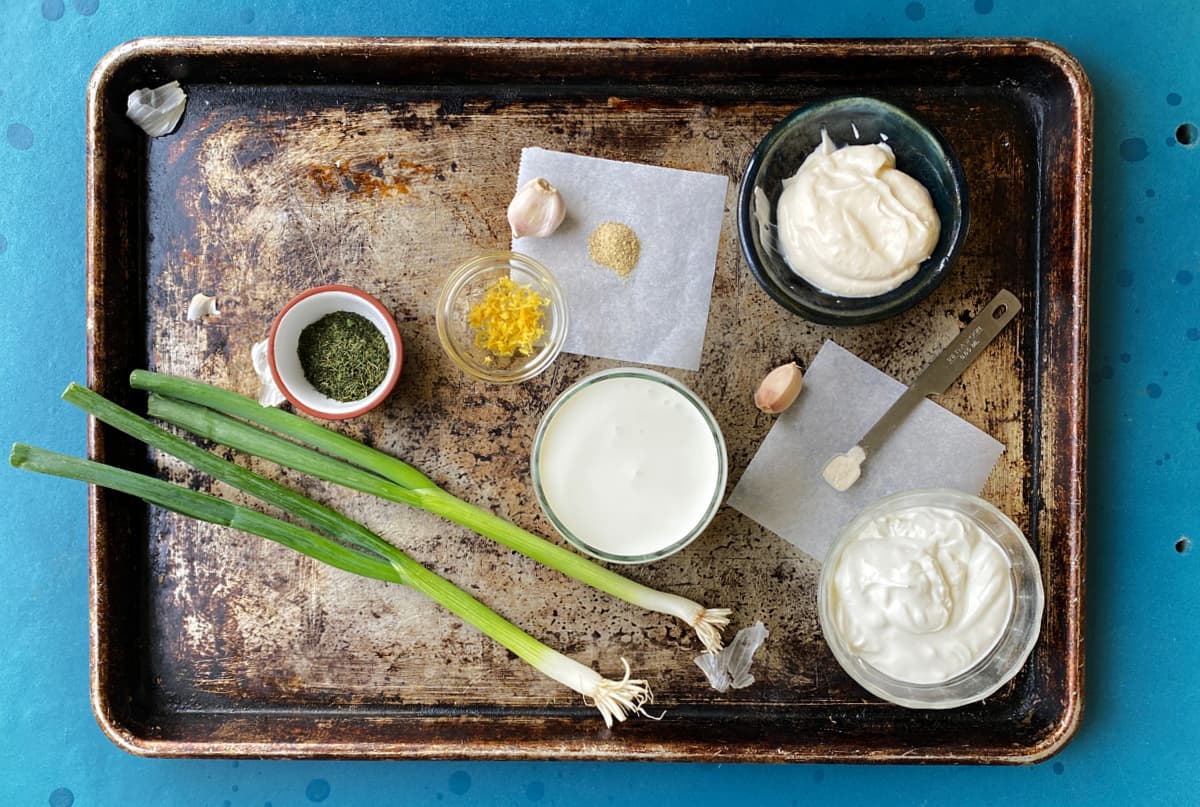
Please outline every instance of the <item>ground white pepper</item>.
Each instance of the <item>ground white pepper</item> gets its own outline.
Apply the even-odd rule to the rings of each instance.
[[[609,221],[599,225],[589,237],[588,246],[589,255],[596,263],[612,270],[623,278],[628,276],[636,266],[640,257],[640,241],[633,229],[622,223]]]

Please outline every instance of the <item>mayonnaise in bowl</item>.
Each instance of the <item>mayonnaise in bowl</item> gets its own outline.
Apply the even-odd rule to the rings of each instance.
[[[933,293],[950,274],[963,245],[970,222],[967,179],[950,143],[936,127],[904,108],[867,95],[820,99],[797,109],[774,125],[751,154],[738,190],[737,220],[740,245],[752,276],[769,297],[790,312],[814,323],[850,327],[884,320],[909,309]],[[907,232],[909,217],[890,207],[895,200],[907,207],[909,196],[918,191],[900,177],[905,174],[928,195],[937,219],[936,241],[926,250],[925,240],[934,236],[932,218],[915,215],[922,231],[919,238],[902,247],[877,231],[861,239],[869,253],[862,262],[851,255],[844,238],[867,221],[854,211],[873,210],[877,204],[890,206],[879,228]],[[783,208],[791,208],[794,195],[818,190],[839,206],[845,193],[857,200],[844,206],[852,217],[837,216],[829,227],[813,228],[785,211],[793,247],[813,248],[812,255],[784,254],[785,229],[780,223],[780,202],[787,185],[793,186]],[[822,167],[797,187],[796,178],[801,166],[810,160],[809,169]],[[858,168],[840,164],[861,161],[869,166],[852,182]],[[880,255],[898,263],[881,269],[876,263]],[[876,292],[898,282],[890,291]]]
[[[819,289],[843,297],[870,297],[890,292],[914,276],[939,241],[940,221],[928,190],[919,181],[896,168],[896,157],[887,142],[836,148],[827,131],[822,129],[821,142],[790,178],[784,179],[775,214],[782,255],[792,271]]]

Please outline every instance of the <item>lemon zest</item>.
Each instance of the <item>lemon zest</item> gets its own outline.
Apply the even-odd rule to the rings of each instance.
[[[544,317],[549,301],[527,286],[517,283],[508,277],[500,277],[489,287],[480,301],[472,306],[468,314],[468,323],[475,331],[475,345],[498,357],[527,356],[533,354],[536,342],[545,335]]]

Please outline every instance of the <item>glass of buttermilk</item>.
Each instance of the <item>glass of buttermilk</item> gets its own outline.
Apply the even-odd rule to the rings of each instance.
[[[727,454],[722,432],[708,407],[686,386],[663,373],[637,368],[616,368],[589,375],[562,393],[548,409],[536,432],[530,464],[537,501],[557,531],[576,548],[603,560],[616,563],[644,563],[664,558],[684,548],[703,532],[721,504],[727,479]]]
[[[818,582],[818,615],[823,634],[837,661],[856,682],[877,696],[909,708],[952,708],[986,698],[1014,677],[1026,661],[1040,633],[1044,596],[1038,560],[1019,528],[1005,514],[981,498],[951,489],[925,489],[889,495],[868,507],[844,527],[827,553]]]

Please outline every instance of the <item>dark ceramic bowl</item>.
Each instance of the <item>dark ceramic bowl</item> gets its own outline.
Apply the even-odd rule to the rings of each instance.
[[[848,97],[821,101],[799,109],[778,123],[753,152],[739,190],[738,223],[741,245],[755,279],[772,298],[789,311],[816,323],[835,325],[858,325],[881,320],[906,310],[930,294],[943,279],[957,255],[967,232],[968,206],[966,182],[960,163],[940,133],[897,106],[869,97]],[[823,128],[837,146],[880,143],[883,135],[896,156],[896,167],[921,183],[929,192],[941,222],[940,237],[932,252],[913,277],[892,291],[872,297],[846,297],[825,292],[801,278],[791,270],[775,246],[775,206],[782,191],[782,181],[791,177],[820,143]]]

